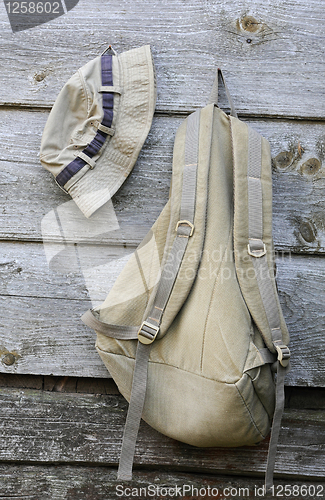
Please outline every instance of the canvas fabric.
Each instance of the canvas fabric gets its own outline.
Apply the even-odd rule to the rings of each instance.
[[[260,352],[267,347],[275,354],[271,328],[265,313],[258,284],[255,277],[256,271],[247,252],[248,231],[247,214],[248,196],[247,191],[248,125],[233,117],[228,116],[213,103],[201,110],[195,207],[194,232],[191,236],[163,316],[158,336],[150,349],[146,394],[142,416],[151,426],[168,436],[195,446],[230,446],[254,445],[266,437],[269,432],[275,404],[275,387],[270,362],[266,362]],[[163,268],[168,267],[168,257],[176,235],[175,227],[179,219],[184,167],[186,119],[177,131],[174,148],[171,198],[147,236],[132,256],[102,305],[93,312],[105,324],[139,328],[152,306]],[[97,330],[97,350],[124,397],[130,400],[138,340],[115,340]],[[270,144],[262,137],[262,160],[263,212],[267,265],[273,287],[275,286],[271,221],[272,213]],[[280,318],[283,341],[288,343],[289,336],[277,298],[276,305]]]
[[[41,145],[40,160],[45,169],[51,172],[59,184],[74,200],[85,216],[89,217],[113,196],[131,172],[150,129],[154,112],[156,99],[156,83],[154,65],[149,45],[133,49],[118,55],[113,51],[95,58],[77,71],[63,87],[54,104],[44,129]],[[81,167],[72,175],[64,175],[76,158],[81,158]],[[87,149],[91,143],[95,145],[94,153],[88,156]]]

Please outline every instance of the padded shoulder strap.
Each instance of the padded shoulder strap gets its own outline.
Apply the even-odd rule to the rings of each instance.
[[[205,235],[208,181],[214,110],[214,106],[210,105],[189,115],[177,132],[174,149],[171,203],[171,215],[166,244],[162,261],[162,271],[160,280],[152,294],[144,316],[146,327],[160,339],[164,336],[178,312],[183,305],[193,284],[200,261]]]
[[[200,125],[200,112],[199,110],[187,117],[187,127],[185,141],[185,157],[179,218],[175,226],[171,226],[172,231],[174,232],[173,245],[168,253],[168,257],[165,262],[150,311],[146,319],[143,323],[139,331],[139,339],[143,344],[152,343],[159,333],[161,322],[171,293],[178,275],[190,239],[193,235],[195,228],[194,221],[195,215],[198,160],[199,131]]]
[[[273,475],[277,445],[284,406],[284,377],[289,368],[290,351],[287,346],[289,335],[282,313],[277,292],[274,273],[272,229],[272,190],[271,167],[269,144],[265,139],[244,123],[235,118],[230,118],[232,133],[234,164],[235,207],[234,216],[234,250],[237,275],[244,298],[253,318],[263,337],[266,344],[270,351],[277,354],[276,402],[267,463],[265,483],[267,492],[271,487],[273,482]]]
[[[271,160],[269,142],[239,119],[230,118],[233,145],[234,165],[235,206],[234,223],[234,245],[236,270],[243,295],[254,320],[271,352],[276,352],[276,345],[280,343],[280,345],[289,343],[289,334],[283,317],[276,287],[274,272],[274,258],[272,234],[272,193]]]

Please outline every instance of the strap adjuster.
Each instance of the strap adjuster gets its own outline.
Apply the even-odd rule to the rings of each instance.
[[[97,127],[98,129],[99,130],[103,132],[109,136],[113,137],[115,133],[115,129],[112,127],[107,127],[102,124],[103,123],[98,123]]]
[[[153,343],[157,336],[160,328],[159,326],[156,326],[144,321],[141,326],[138,332],[138,340],[143,344],[147,345]]]
[[[78,151],[77,157],[81,158],[87,165],[88,163],[88,165],[90,169],[94,169],[96,166],[96,161],[92,158],[90,157],[82,151],[80,151],[79,153]]]
[[[266,246],[262,240],[258,239],[252,239],[249,239],[248,248],[248,254],[253,257],[258,258],[263,257],[266,253]]]
[[[122,94],[122,90],[119,87],[115,86],[105,86],[103,85],[99,87],[98,92],[101,93],[111,93]]]
[[[190,230],[190,231],[189,235],[181,235],[179,236],[186,237],[190,237],[193,235],[194,229],[194,224],[187,220],[181,220],[177,222],[175,231],[177,232],[180,226],[189,226]]]
[[[291,354],[289,349],[286,345],[282,344],[278,344],[274,343],[274,346],[278,354],[278,360],[280,364],[284,367],[286,367],[288,366]]]

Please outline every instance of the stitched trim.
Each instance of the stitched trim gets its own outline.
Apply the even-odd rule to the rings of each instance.
[[[87,104],[87,115],[89,118],[89,114],[91,107],[91,98],[88,92],[88,91],[83,74],[82,73],[80,68],[77,72],[81,83],[84,94]]]

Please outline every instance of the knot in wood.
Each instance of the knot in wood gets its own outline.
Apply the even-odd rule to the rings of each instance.
[[[260,31],[262,24],[257,21],[254,17],[250,16],[244,16],[240,21],[241,28],[245,31],[252,33],[256,33],[256,32]]]
[[[11,353],[8,353],[4,355],[2,359],[3,364],[10,366],[14,364],[16,360],[15,356]]]
[[[284,151],[280,153],[273,159],[273,162],[276,168],[283,169],[287,168],[290,164],[291,165],[293,158],[293,153],[290,151]]]
[[[305,222],[301,222],[299,229],[300,233],[305,241],[309,243],[312,243],[316,238],[316,230],[313,224],[309,221],[303,221]]]
[[[313,175],[319,171],[321,167],[321,162],[316,158],[310,158],[302,165],[301,169],[302,173],[309,175]]]

